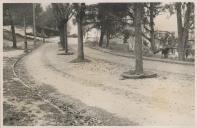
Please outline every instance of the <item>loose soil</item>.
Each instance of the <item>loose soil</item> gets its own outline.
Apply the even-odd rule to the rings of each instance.
[[[88,106],[99,108],[105,111],[113,114],[120,118],[125,118],[132,122],[136,122],[140,125],[192,125],[194,120],[194,70],[194,66],[189,66],[174,64],[166,64],[159,62],[144,61],[144,66],[146,70],[156,72],[159,77],[149,79],[135,80],[120,80],[120,74],[131,69],[133,64],[132,59],[116,56],[86,48],[85,51],[86,59],[91,61],[87,63],[71,63],[69,62],[76,58],[76,49],[77,47],[73,40],[68,40],[71,42],[70,46],[75,54],[68,56],[63,56],[57,55],[58,51],[58,46],[54,43],[43,45],[40,49],[36,50],[33,54],[24,59],[25,67],[28,73],[35,81],[49,85],[56,89],[61,94],[77,99]],[[30,60],[38,60],[33,62]]]
[[[6,126],[50,126],[48,125],[55,126],[68,126],[75,125],[73,126],[84,125],[91,125],[89,126],[98,125],[138,125],[125,119],[118,118],[112,114],[100,109],[93,107],[89,107],[79,101],[68,96],[63,95],[56,91],[56,89],[48,85],[40,85],[31,78],[27,76],[26,71],[24,67],[23,61],[19,61],[16,66],[15,69],[16,74],[28,85],[32,88],[28,88],[21,83],[18,78],[15,77],[13,73],[12,67],[15,62],[24,55],[23,50],[10,50],[8,51],[4,51],[3,64],[3,98],[4,96],[3,103],[3,124]],[[59,112],[56,108],[42,100],[45,99],[63,111],[63,113]]]

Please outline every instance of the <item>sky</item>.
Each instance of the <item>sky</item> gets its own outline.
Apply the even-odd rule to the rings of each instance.
[[[163,13],[165,14],[160,15],[155,18],[155,27],[156,31],[158,28],[158,30],[169,31],[175,31],[176,33],[177,29],[177,21],[176,16],[175,14],[170,16],[168,13]]]
[[[45,10],[47,6],[51,4],[52,3],[41,3],[41,5],[43,8]]]
[[[164,13],[160,15],[155,18],[155,30],[168,31],[175,32],[175,35],[177,35],[177,27],[176,16],[175,14],[170,16],[169,13]],[[41,3],[41,4],[44,9],[51,3]]]

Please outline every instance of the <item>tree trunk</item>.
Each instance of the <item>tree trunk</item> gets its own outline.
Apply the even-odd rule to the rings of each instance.
[[[16,40],[15,31],[15,27],[13,23],[11,26],[12,34],[13,44],[13,48],[17,48]]]
[[[67,32],[67,23],[65,23],[65,28],[64,26],[65,34],[65,44],[64,42],[65,49],[65,53],[68,53],[68,45]]]
[[[28,50],[27,46],[27,42],[26,29],[26,16],[24,16],[24,35],[25,33],[24,42],[24,52],[27,52]]]
[[[99,47],[102,47],[104,34],[105,34],[105,31],[102,25],[101,27],[101,31],[99,43]]]
[[[60,24],[62,25],[59,25],[59,29],[60,37],[60,43],[63,49],[65,49],[65,35],[64,24]]]
[[[191,12],[191,3],[187,3],[187,9],[185,15],[183,31],[182,36],[183,50],[183,58],[182,56],[183,60],[185,60],[186,56],[186,46],[188,41],[189,27],[189,20]]]
[[[10,12],[9,13],[10,22],[11,26],[12,38],[13,44],[13,48],[17,48],[16,39],[15,28],[13,20]]]
[[[107,31],[106,35],[107,39],[106,44],[106,48],[110,47],[109,46],[110,35],[108,31]]]
[[[82,18],[80,18],[77,23],[78,29],[78,59],[80,60],[84,60],[84,56],[83,45],[83,36],[82,23]]]
[[[36,38],[37,34],[36,27],[36,15],[35,8],[36,10],[36,5],[37,4],[33,3],[33,27],[34,41],[34,48],[36,45]]]
[[[135,73],[138,74],[142,74],[143,72],[143,67],[142,52],[142,32],[141,28],[142,22],[141,24],[142,20],[142,12],[143,8],[142,3],[136,3],[135,6],[135,13],[134,11],[135,15],[135,58],[136,56],[135,65]]]
[[[181,3],[176,3],[175,7],[176,6],[177,17],[177,21],[178,35],[178,54],[179,60],[184,60],[184,51],[183,53],[184,49],[184,46],[182,40],[183,29],[182,28],[182,16]]]
[[[151,37],[150,39],[151,45],[151,49],[153,53],[155,50],[155,45],[154,32],[154,14],[153,13],[154,9],[153,11],[154,7],[153,4],[155,3],[150,3],[150,29],[151,29],[150,33]]]
[[[191,3],[187,3],[187,9],[185,13],[184,20],[184,27],[182,23],[182,18],[181,3],[177,3],[176,5],[177,17],[178,33],[178,52],[179,60],[185,60],[186,44],[188,40],[189,24],[189,20],[191,12]]]

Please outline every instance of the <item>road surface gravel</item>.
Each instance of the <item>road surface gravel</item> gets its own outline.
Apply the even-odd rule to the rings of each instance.
[[[100,52],[89,48],[84,48],[86,57],[91,62],[83,63],[71,63],[69,62],[76,58],[77,39],[69,39],[69,48],[76,54],[72,55],[59,55],[57,42],[53,43],[46,43],[24,59],[25,67],[28,73],[36,82],[50,85],[63,95],[67,95],[89,106],[105,110],[105,111],[113,114],[121,118],[125,118],[140,125],[193,125],[194,121],[194,66],[188,65],[171,64],[153,61],[144,61],[144,66],[145,70],[150,70],[155,72],[158,74],[157,78],[134,80],[120,80],[120,74],[134,67],[134,59],[122,57]]]

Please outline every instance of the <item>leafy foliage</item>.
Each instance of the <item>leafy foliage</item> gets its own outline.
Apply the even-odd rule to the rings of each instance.
[[[71,5],[68,3],[52,3],[53,12],[54,14],[58,24],[67,23],[70,18],[71,18],[73,14],[73,10]]]
[[[38,24],[39,22],[38,26],[46,27],[56,29],[56,19],[54,15],[53,10],[51,5],[50,5],[45,9],[47,10],[42,13],[41,14],[38,18],[37,21]]]
[[[10,24],[8,18],[7,19],[8,13],[8,9],[11,14],[15,25],[21,25],[22,27],[23,23],[24,22],[20,22],[23,21],[24,16],[26,16],[26,21],[27,25],[32,25],[33,21],[33,4],[31,3],[4,3],[3,6],[3,13],[4,25],[8,25]],[[36,4],[36,13],[37,19],[39,15],[43,10],[40,4]]]

